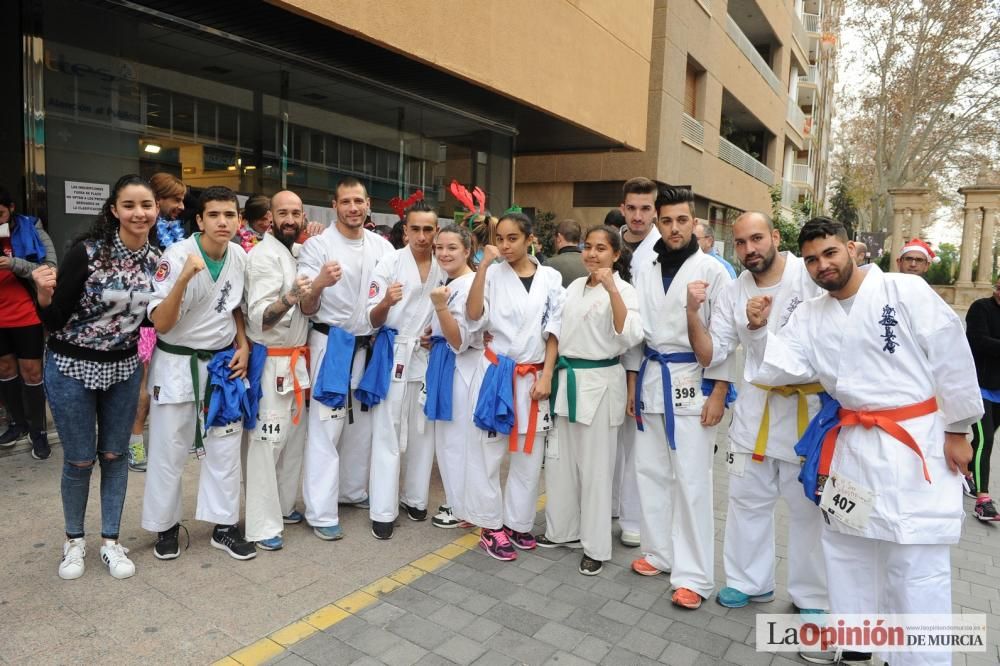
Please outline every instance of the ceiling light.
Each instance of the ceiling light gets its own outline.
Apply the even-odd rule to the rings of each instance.
[[[153,143],[147,143],[144,148],[144,152],[152,154],[158,154],[161,150],[161,146],[157,144]]]

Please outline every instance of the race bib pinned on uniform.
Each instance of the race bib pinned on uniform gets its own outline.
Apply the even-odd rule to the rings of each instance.
[[[314,400],[311,408],[319,409],[319,415],[320,421],[340,420],[345,418],[346,412],[346,408],[342,406],[336,408],[332,408],[322,404]]]
[[[727,468],[730,475],[738,477],[743,477],[745,473],[746,465],[748,454],[737,452],[731,451],[726,451],[726,458]]]
[[[243,427],[241,421],[237,421],[221,426],[213,426],[208,429],[208,435],[214,437],[227,437],[238,433],[242,433]]]
[[[539,423],[538,432],[546,433],[552,430],[553,424],[550,414],[550,410],[547,404],[542,412],[542,405],[539,403],[539,408],[542,413],[539,418]]]
[[[860,531],[864,531],[868,525],[874,504],[874,492],[862,487],[842,476],[832,473],[824,486],[819,507],[829,516],[837,520],[847,527]]]
[[[288,416],[276,411],[272,410],[260,415],[257,426],[253,434],[253,439],[259,441],[276,443],[284,440],[287,435],[288,421]]]
[[[701,393],[701,372],[692,372],[684,374],[678,374],[671,377],[671,401],[674,409],[689,409],[697,406],[699,397]]]

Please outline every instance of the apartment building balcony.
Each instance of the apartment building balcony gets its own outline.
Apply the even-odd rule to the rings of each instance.
[[[811,189],[814,181],[814,173],[812,168],[807,164],[796,163],[792,165],[790,180],[794,185]]]
[[[793,98],[789,97],[787,105],[787,112],[786,119],[789,124],[798,134],[801,138],[805,138],[808,134],[807,122],[807,118],[805,114],[799,106],[797,101]]]
[[[808,69],[804,74],[800,74],[798,78],[798,84],[800,88],[804,86],[809,86],[813,88],[818,87],[819,83],[819,74],[817,65],[810,65]]]
[[[727,14],[726,27],[728,35],[753,66],[776,92],[780,94],[785,91],[780,80],[771,67],[758,51],[754,44],[744,33],[732,16]]]
[[[803,13],[801,22],[803,25],[806,32],[813,36],[814,39],[819,39],[821,32],[821,17],[817,14]]]
[[[682,113],[681,128],[681,137],[684,142],[689,144],[699,150],[703,150],[704,140],[704,125],[699,121],[686,113]]]
[[[754,178],[770,186],[774,184],[775,180],[774,172],[761,162],[724,138],[720,137],[718,154],[719,158]]]
[[[792,27],[792,33],[793,37],[804,53],[809,51],[809,37],[808,35],[802,19],[797,13],[792,12],[792,19],[791,23]]]

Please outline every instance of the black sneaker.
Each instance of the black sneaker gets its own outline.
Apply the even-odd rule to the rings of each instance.
[[[413,507],[401,502],[400,506],[404,511],[408,518],[413,521],[421,522],[427,519],[427,509],[420,509]]]
[[[974,514],[977,519],[984,522],[1000,521],[1000,516],[992,499],[986,499],[982,501],[977,501],[974,511]]]
[[[32,444],[32,449],[31,454],[34,459],[39,460],[45,460],[51,455],[51,449],[47,439],[47,434],[43,431],[36,433],[31,433],[30,437]]]
[[[844,651],[841,654],[839,663],[845,666],[860,666],[867,665],[872,663],[872,654],[865,652]]]
[[[585,554],[584,554],[582,558],[578,569],[579,573],[588,576],[593,576],[599,574],[603,567],[603,562],[592,558]]]
[[[393,522],[388,522],[372,521],[372,526],[371,530],[374,537],[380,540],[387,540],[391,538],[393,534],[393,530],[394,526]]]
[[[8,428],[0,437],[0,448],[8,448],[14,446],[18,441],[28,437],[28,431],[26,427],[20,425],[12,424]]]
[[[164,560],[169,560],[177,558],[180,554],[178,535],[180,524],[175,524],[174,526],[165,531],[158,533],[158,538],[154,548],[154,556],[159,559]]]
[[[977,499],[978,491],[974,476],[972,474],[964,475],[963,493],[967,496],[973,499]]]
[[[255,544],[246,540],[240,532],[237,525],[229,526],[218,525],[214,528],[211,540],[211,546],[226,551],[232,558],[240,560],[248,560],[253,558],[257,555]]]
[[[536,546],[544,548],[552,548],[565,547],[575,549],[582,547],[581,542],[577,540],[565,542],[558,542],[550,540],[544,534],[536,537]]]
[[[432,522],[433,526],[445,529],[450,529],[458,527],[460,521],[453,513],[451,508],[442,504],[438,509],[438,513],[432,518]]]

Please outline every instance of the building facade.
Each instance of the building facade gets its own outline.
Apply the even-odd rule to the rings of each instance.
[[[731,222],[743,210],[771,211],[771,188],[780,190],[782,207],[789,215],[796,203],[825,201],[835,67],[833,42],[840,9],[837,0],[656,0],[651,24],[652,60],[648,86],[633,89],[616,101],[623,114],[643,105],[647,110],[647,130],[644,149],[635,152],[624,146],[612,150],[555,154],[519,155],[516,162],[516,197],[521,204],[581,221],[585,226],[601,222],[609,208],[620,204],[622,183],[632,176],[644,175],[663,183],[691,187],[697,196],[696,215],[711,222],[726,254],[731,257]]]

